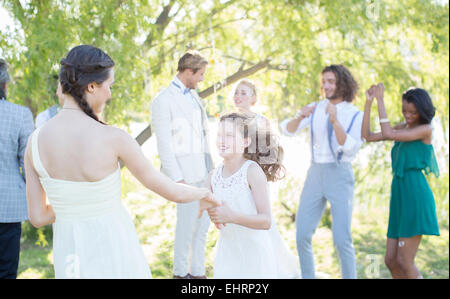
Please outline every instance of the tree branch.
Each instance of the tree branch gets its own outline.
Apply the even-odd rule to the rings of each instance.
[[[201,98],[205,98],[209,96],[214,93],[214,90],[217,91],[229,85],[234,83],[243,78],[250,76],[263,69],[268,67],[271,60],[267,59],[254,65],[249,68],[244,70],[241,68],[235,73],[225,79],[214,84],[208,88],[200,92],[199,95]],[[151,125],[149,125],[135,138],[139,145],[141,145],[145,142],[151,137],[152,133],[151,129]]]
[[[239,69],[237,72],[223,80],[220,81],[214,84],[205,90],[199,93],[200,98],[205,98],[214,93],[214,91],[218,92],[217,91],[224,88],[225,87],[236,82],[241,79],[249,76],[269,66],[269,64],[270,60],[267,59],[256,64],[247,69],[243,70]]]
[[[158,16],[154,25],[156,25],[156,32],[157,34],[161,34],[170,22],[172,18],[169,17],[170,12],[174,4],[174,0],[172,0],[165,6],[164,6],[162,11],[160,15]],[[147,48],[151,48],[155,35],[155,30],[151,30],[151,31],[148,35],[144,43],[144,44]]]

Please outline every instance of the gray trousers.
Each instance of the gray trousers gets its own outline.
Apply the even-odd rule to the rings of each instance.
[[[333,163],[312,163],[309,169],[302,193],[296,218],[297,236],[297,246],[303,278],[315,278],[314,261],[312,246],[311,244],[313,235],[321,219],[328,199],[331,207],[332,225],[333,240],[339,256],[342,278],[356,278],[356,259],[351,234],[352,207],[354,188],[354,177],[352,168],[350,163],[343,162],[339,164]]]

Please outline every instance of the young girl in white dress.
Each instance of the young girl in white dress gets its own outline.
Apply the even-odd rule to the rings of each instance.
[[[259,128],[255,119],[240,113],[231,113],[221,117],[217,137],[217,145],[220,156],[224,158],[223,163],[210,173],[208,183],[216,199],[221,201],[223,205],[208,210],[211,220],[221,229],[214,264],[214,278],[243,279],[299,278],[299,270],[297,258],[290,253],[276,229],[272,230],[272,218],[267,185],[267,181],[274,181],[283,177],[284,168],[281,163],[283,155],[283,149],[279,146],[278,141],[268,130]]]

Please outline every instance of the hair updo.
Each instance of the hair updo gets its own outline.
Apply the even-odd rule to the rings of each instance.
[[[66,57],[61,60],[61,69],[59,77],[63,93],[71,95],[80,107],[86,114],[100,123],[104,124],[96,115],[86,100],[85,92],[88,85],[93,82],[101,84],[109,78],[111,68],[114,66],[114,61],[104,52],[100,49],[89,45],[81,45],[75,47],[70,50]]]
[[[251,142],[244,152],[244,158],[254,161],[261,167],[265,174],[268,181],[276,181],[285,177],[285,169],[283,165],[284,152],[279,142],[278,136],[276,135],[266,127],[260,126],[254,117],[250,117],[242,113],[234,112],[221,116],[220,121],[233,121],[241,132],[244,138],[250,138]]]

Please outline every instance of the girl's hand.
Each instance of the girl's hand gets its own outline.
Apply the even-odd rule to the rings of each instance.
[[[205,197],[204,197],[200,200],[199,209],[199,213],[198,218],[200,218],[205,210],[209,210],[208,209],[220,206],[221,204],[220,200],[218,200],[214,199],[212,192],[208,189],[205,188]]]
[[[215,208],[208,209],[208,213],[210,217],[211,221],[213,221],[216,225],[219,224],[232,223],[233,221],[234,215],[234,211],[230,208],[226,202],[222,202],[224,203],[220,206]]]

